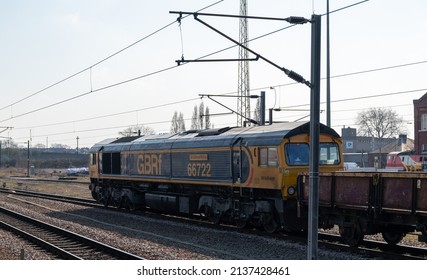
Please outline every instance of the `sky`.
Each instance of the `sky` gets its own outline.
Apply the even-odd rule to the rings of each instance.
[[[227,109],[206,98],[201,99],[200,94],[220,95],[225,94],[236,95],[238,87],[238,62],[193,62],[178,66],[176,61],[182,58],[191,60],[206,56],[210,59],[238,59],[238,48],[230,41],[199,23],[191,16],[183,18],[180,25],[172,11],[194,12],[202,9],[207,13],[239,15],[239,0],[166,0],[150,1],[128,0],[16,0],[0,0],[0,101],[0,140],[11,139],[20,146],[30,140],[32,146],[60,144],[76,147],[89,147],[106,138],[118,137],[118,132],[135,125],[149,126],[159,133],[169,133],[173,112],[182,112],[189,130],[193,108],[203,101],[212,114],[229,113]],[[358,113],[372,107],[392,108],[404,120],[408,137],[413,138],[413,100],[422,97],[427,91],[427,23],[425,16],[427,0],[371,0],[330,14],[331,125],[340,134],[342,127],[356,127],[355,120]],[[248,21],[249,48],[278,65],[294,71],[310,81],[311,24],[292,26],[284,21],[252,20]],[[249,62],[251,95],[266,91],[266,108],[282,108],[287,110],[274,113],[274,120],[281,121],[309,120],[310,89],[305,85],[294,83],[284,72],[261,60]],[[310,17],[314,14],[325,15],[326,1],[302,0],[248,0],[248,15],[281,18],[292,16]],[[239,39],[239,20],[235,18],[199,17],[232,38]],[[235,113],[210,117],[214,127],[235,126],[238,121]],[[322,78],[326,78],[326,16],[322,16]],[[334,11],[361,1],[359,0],[330,0],[330,10]],[[236,110],[237,102],[235,98],[215,97],[217,101]],[[321,109],[326,110],[326,79],[321,80]],[[326,114],[323,110],[320,120],[326,124]],[[251,110],[255,108],[256,99],[252,99]]]

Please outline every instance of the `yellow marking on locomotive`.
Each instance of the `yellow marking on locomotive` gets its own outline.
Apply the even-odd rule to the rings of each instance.
[[[143,154],[139,154],[137,158],[138,173],[144,175],[161,175],[162,165],[162,154],[151,154],[145,153]]]
[[[208,154],[190,154],[189,156],[189,160],[192,161],[208,161]]]

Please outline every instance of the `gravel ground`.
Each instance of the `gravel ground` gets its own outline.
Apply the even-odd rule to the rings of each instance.
[[[147,259],[164,260],[197,260],[220,259],[284,259],[303,260],[307,258],[306,246],[279,239],[218,229],[213,229],[188,223],[157,219],[141,215],[132,215],[128,213],[112,211],[100,208],[89,208],[31,198],[24,198],[11,195],[5,196],[0,194],[0,206],[8,208],[43,220],[47,222],[93,238],[143,257]],[[9,234],[0,240],[0,259],[19,259],[21,247],[26,251],[26,259],[48,259],[52,257],[41,255],[22,241],[17,243],[17,238]],[[326,250],[319,250],[319,259],[364,259],[361,256]]]

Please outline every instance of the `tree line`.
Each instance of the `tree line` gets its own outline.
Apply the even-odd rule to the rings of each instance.
[[[210,114],[209,107],[204,105],[203,100],[199,106],[195,105],[193,110],[190,129],[195,130],[208,129],[213,127],[213,126],[210,120]],[[119,132],[119,135],[126,137],[136,136],[141,135],[151,135],[156,133],[154,129],[149,126],[141,125],[129,127],[124,130]],[[184,115],[182,112],[175,111],[172,117],[170,129],[170,133],[177,133],[182,132],[187,130],[186,127]]]

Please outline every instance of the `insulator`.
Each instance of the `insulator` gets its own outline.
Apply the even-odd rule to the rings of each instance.
[[[305,83],[305,79],[299,74],[291,70],[288,74],[288,77],[292,79],[297,82],[301,83]]]
[[[291,16],[285,19],[285,20],[291,24],[304,24],[308,22],[309,20],[303,17],[293,16]]]

